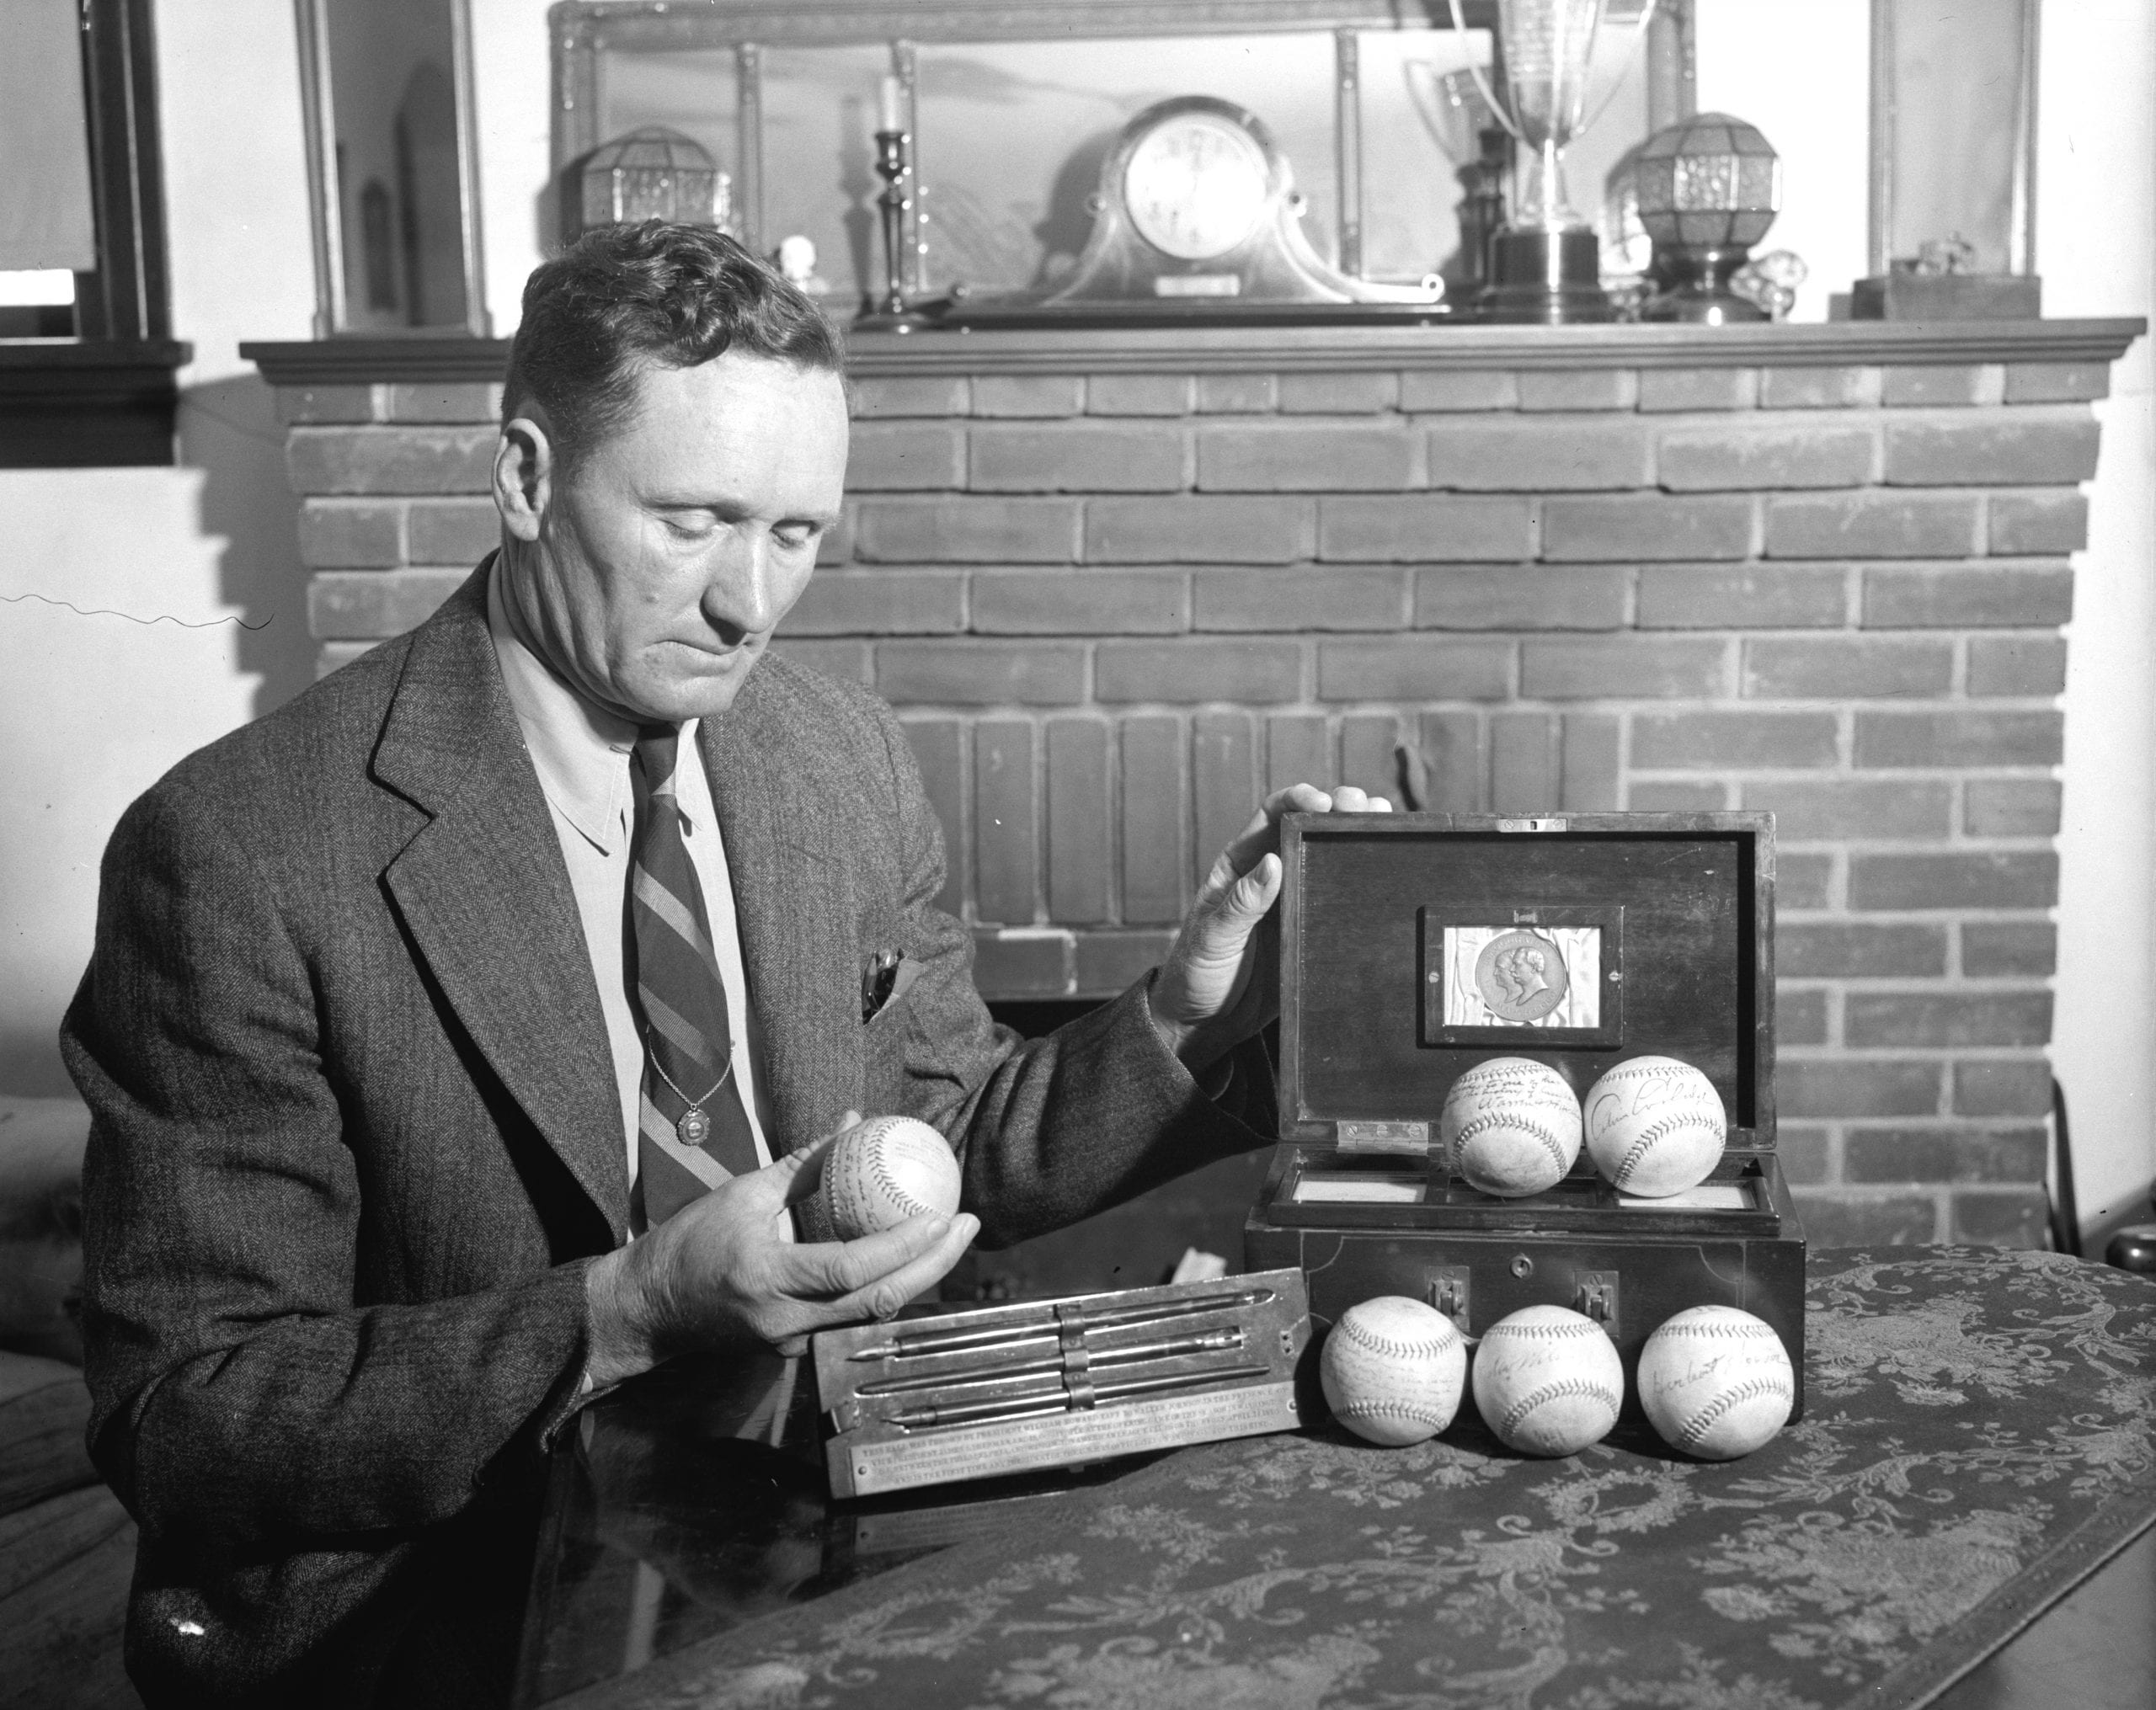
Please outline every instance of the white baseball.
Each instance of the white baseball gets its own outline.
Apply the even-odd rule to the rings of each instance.
[[[1586,1148],[1599,1172],[1622,1192],[1658,1198],[1686,1191],[1705,1180],[1722,1157],[1726,1134],[1722,1100],[1705,1073],[1692,1065],[1666,1056],[1642,1056],[1617,1064],[1594,1083],[1585,1100]]]
[[[1339,1318],[1324,1343],[1319,1364],[1322,1391],[1334,1417],[1356,1434],[1374,1443],[1401,1446],[1424,1441],[1449,1425],[1457,1410],[1466,1377],[1466,1343],[1451,1319],[1429,1305],[1404,1296],[1381,1296],[1357,1303]]]
[[[1563,1178],[1579,1155],[1582,1135],[1581,1105],[1560,1072],[1541,1063],[1518,1057],[1499,1057],[1473,1065],[1454,1083],[1439,1111],[1439,1137],[1451,1169],[1481,1191],[1512,1198],[1545,1191]]]
[[[1503,1442],[1523,1453],[1549,1457],[1569,1455],[1603,1438],[1616,1423],[1622,1400],[1624,1376],[1617,1350],[1601,1326],[1579,1313],[1554,1304],[1523,1308],[1496,1322],[1482,1336],[1474,1355],[1472,1389],[1481,1418]]]
[[[819,1233],[828,1229],[828,1239],[851,1239],[885,1229],[923,1214],[953,1215],[958,1209],[962,1187],[961,1169],[949,1144],[936,1129],[910,1116],[886,1116],[871,1118],[841,1133],[825,1151],[815,1196]]]
[[[1774,1329],[1755,1315],[1726,1306],[1705,1305],[1679,1312],[1656,1329],[1643,1345],[1636,1380],[1643,1408],[1657,1434],[1671,1446],[1703,1459],[1726,1460],[1748,1454],[1773,1438],[1787,1421],[1795,1401],[1795,1377],[1790,1356]]]

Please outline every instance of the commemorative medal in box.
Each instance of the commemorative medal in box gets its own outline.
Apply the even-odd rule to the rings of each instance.
[[[1361,1299],[1397,1293],[1434,1304],[1472,1338],[1521,1307],[1554,1302],[1602,1321],[1630,1370],[1647,1335],[1680,1309],[1708,1303],[1742,1308],[1774,1327],[1802,1381],[1804,1236],[1774,1152],[1772,815],[1599,813],[1533,818],[1426,813],[1292,815],[1283,822],[1279,1092],[1282,1143],[1245,1230],[1248,1267],[1303,1266],[1314,1320],[1326,1324]],[[1642,1056],[1673,1057],[1703,1071],[1724,1105],[1726,1150],[1708,1180],[1673,1197],[1622,1194],[1597,1175],[1584,1150],[1570,1174],[1545,1191],[1507,1199],[1481,1192],[1448,1169],[1438,1118],[1452,1084],[1475,1063],[1505,1055],[1551,1065],[1580,1096],[1616,1063]]]
[[[1297,1428],[1297,1366],[1310,1337],[1304,1276],[1292,1270],[975,1308],[816,1334],[812,1341],[831,1494],[845,1498],[1065,1466],[1187,1444]]]

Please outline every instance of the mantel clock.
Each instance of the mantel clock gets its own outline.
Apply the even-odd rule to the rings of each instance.
[[[1099,186],[1090,202],[1095,218],[1090,238],[1068,277],[1046,290],[989,298],[958,298],[944,319],[971,325],[1021,320],[1332,318],[1344,307],[1380,305],[1421,315],[1441,313],[1442,283],[1433,275],[1418,285],[1390,285],[1352,278],[1329,264],[1310,245],[1300,226],[1305,205],[1288,158],[1256,115],[1227,100],[1187,94],[1155,104],[1129,120],[1104,161]]]

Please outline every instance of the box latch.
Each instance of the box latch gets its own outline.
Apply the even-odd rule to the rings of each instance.
[[[1619,1314],[1620,1272],[1613,1270],[1587,1270],[1577,1272],[1573,1309],[1600,1324],[1614,1340],[1620,1335]]]

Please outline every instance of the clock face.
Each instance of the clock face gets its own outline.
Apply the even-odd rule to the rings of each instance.
[[[1162,121],[1141,138],[1129,157],[1123,186],[1124,204],[1139,234],[1156,248],[1179,260],[1209,260],[1232,250],[1249,236],[1265,212],[1271,174],[1264,149],[1242,126],[1223,116],[1201,111],[1180,113]]]

